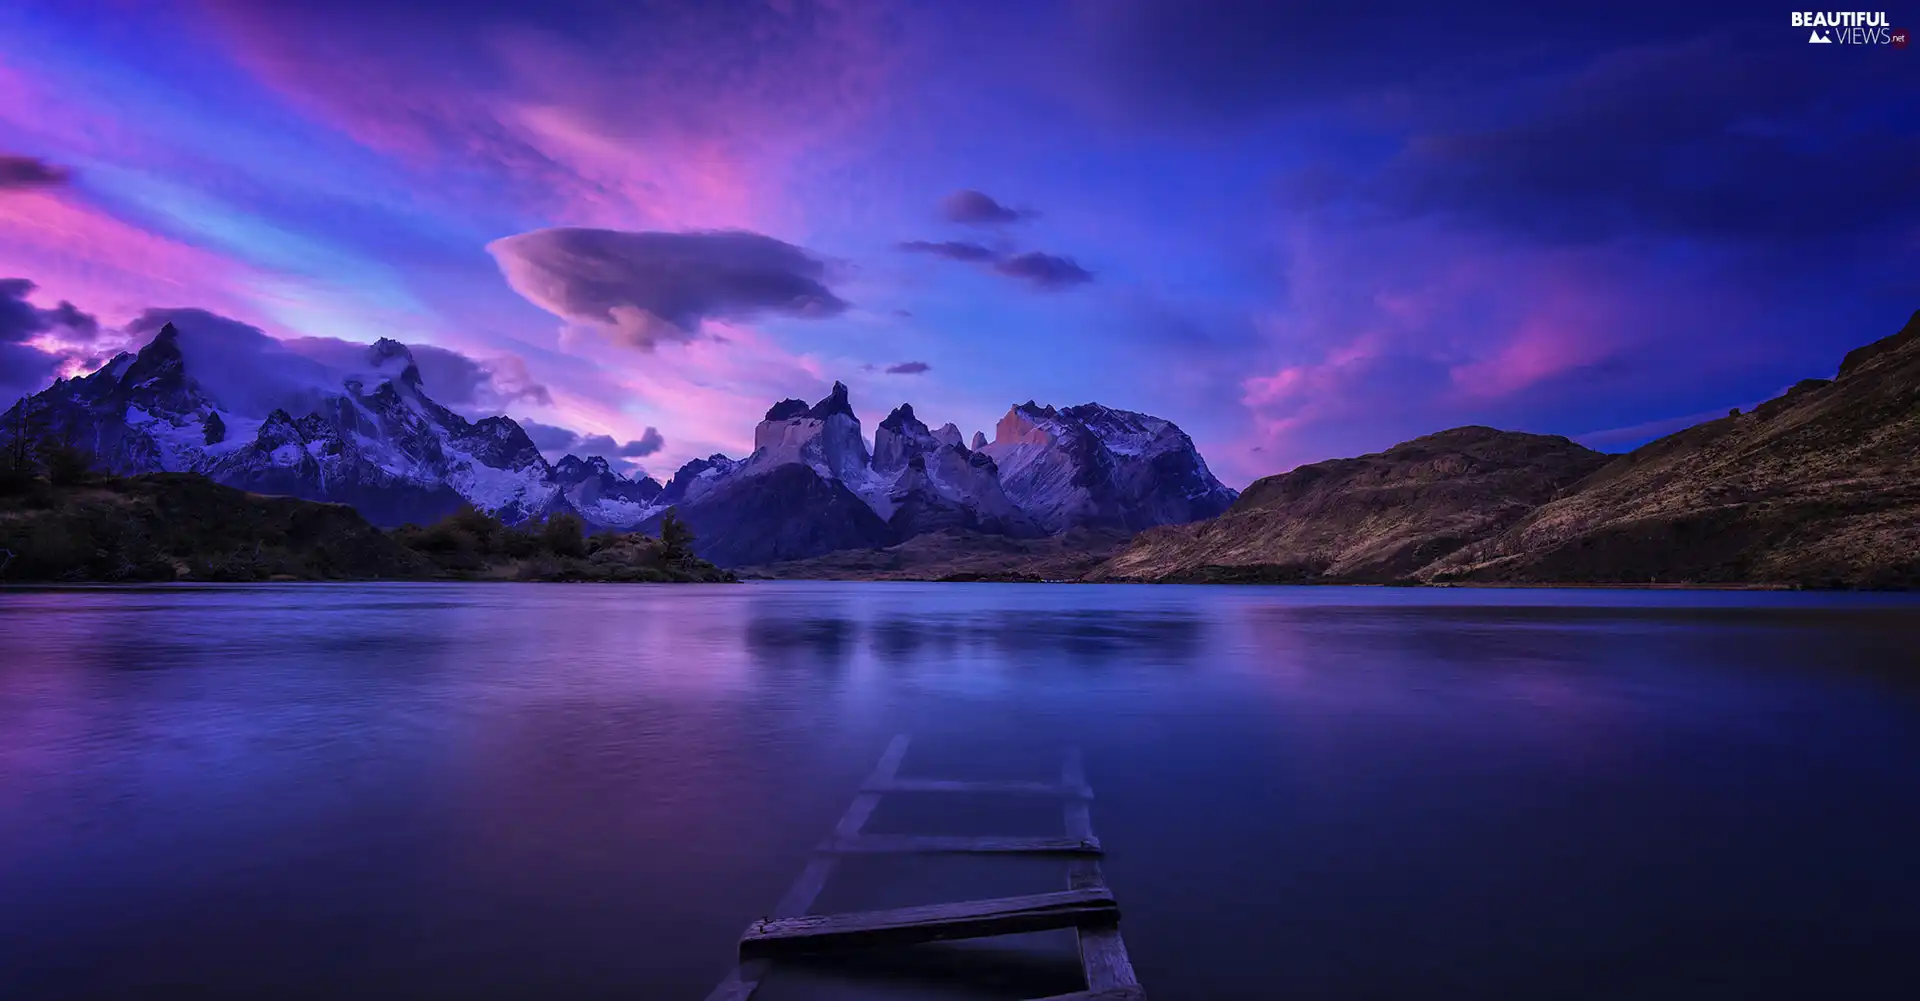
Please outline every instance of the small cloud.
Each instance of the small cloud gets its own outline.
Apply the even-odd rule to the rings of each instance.
[[[575,430],[545,424],[528,419],[520,419],[516,421],[526,433],[535,446],[544,452],[565,452],[579,441],[581,436]]]
[[[1090,282],[1094,277],[1093,273],[1082,267],[1070,258],[1038,252],[1027,252],[998,260],[993,267],[996,271],[1007,276],[1022,279],[1042,288],[1057,289]]]
[[[618,456],[632,458],[649,456],[661,450],[664,446],[664,437],[655,427],[647,427],[640,438],[622,445],[618,450]]]
[[[623,444],[608,434],[586,434],[567,428],[543,424],[534,420],[523,419],[517,421],[529,438],[543,453],[556,454],[572,453],[583,457],[596,456],[613,459],[629,459],[649,456],[661,450],[665,444],[663,434],[655,427],[647,427],[639,438]]]
[[[928,363],[921,361],[909,361],[889,366],[884,370],[888,374],[917,375],[930,371],[931,367]]]
[[[26,299],[38,287],[34,282],[22,278],[0,279],[0,342],[21,343],[43,334],[58,331],[65,335],[62,340],[91,341],[99,334],[98,320],[64,300],[47,310],[36,307]]]
[[[911,252],[932,254],[953,260],[967,262],[983,262],[996,260],[999,256],[995,251],[980,244],[962,241],[938,241],[913,240],[900,243],[901,249]]]
[[[0,154],[0,191],[61,186],[71,181],[72,173],[69,169],[34,157],[16,155]]]
[[[943,217],[949,221],[969,225],[992,225],[1009,223],[1036,216],[1038,212],[1026,209],[1015,209],[1004,205],[979,190],[966,189],[955,193],[942,200],[941,209]]]
[[[1093,281],[1094,274],[1070,258],[1036,251],[1003,255],[981,244],[963,241],[938,241],[913,240],[900,243],[900,248],[908,252],[925,253],[967,263],[988,264],[995,273],[1022,280],[1042,289],[1061,289]]]

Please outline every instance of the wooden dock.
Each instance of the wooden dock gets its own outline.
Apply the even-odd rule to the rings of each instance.
[[[1119,910],[1097,862],[1104,850],[1091,829],[1089,801],[1093,798],[1078,750],[1067,751],[1059,782],[969,782],[897,777],[910,740],[904,735],[895,737],[841,819],[770,916],[754,921],[740,938],[738,967],[708,996],[708,1001],[749,1001],[777,957],[858,948],[889,947],[1068,928],[1076,929],[1087,990],[1036,1001],[1145,1001],[1119,932]],[[1064,891],[889,909],[818,915],[808,913],[843,855],[871,853],[981,854],[1061,856],[1069,861],[1067,887]],[[904,792],[1056,797],[1064,802],[1063,837],[964,837],[862,834],[882,795]]]

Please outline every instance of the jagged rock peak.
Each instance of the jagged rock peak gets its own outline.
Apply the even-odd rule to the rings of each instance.
[[[818,403],[808,412],[808,416],[817,419],[824,419],[836,413],[843,413],[850,417],[855,416],[849,400],[847,387],[841,382],[835,381],[829,395]]]
[[[971,449],[977,452],[985,448],[988,443],[986,436],[980,431],[976,431],[972,439],[971,445]]]
[[[881,423],[880,427],[891,431],[900,432],[908,428],[914,428],[922,432],[927,432],[926,425],[917,419],[910,404],[903,403],[892,411]]]
[[[178,342],[179,332],[173,323],[167,322],[150,342],[139,349],[135,356],[135,361],[140,367],[150,370],[169,364],[179,365],[183,360]]]
[[[422,380],[410,348],[395,339],[382,337],[369,347],[367,354],[368,362],[376,371],[390,370],[396,363],[400,365],[399,382],[410,387],[420,388]]]
[[[965,448],[965,443],[962,434],[954,423],[948,422],[932,432],[934,438],[943,444],[956,448]]]
[[[603,475],[611,473],[611,466],[605,458],[597,455],[583,458],[570,453],[553,465],[554,474],[564,479],[576,480],[587,475]]]
[[[808,415],[809,408],[805,401],[800,399],[788,398],[777,403],[767,411],[764,420],[769,421],[783,421]]]
[[[405,358],[410,364],[413,360],[410,349],[404,344],[394,339],[382,337],[368,347],[368,361],[376,366],[394,359]]]

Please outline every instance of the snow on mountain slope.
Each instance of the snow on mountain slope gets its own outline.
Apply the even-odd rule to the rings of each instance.
[[[997,423],[995,439],[983,449],[998,462],[1001,482],[1008,496],[1047,531],[1057,532],[1081,525],[1136,530],[1163,524],[1182,523],[1215,516],[1229,506],[1238,494],[1214,478],[1189,437],[1172,422],[1152,416],[1089,403],[1057,410],[1031,402],[1015,406]]]
[[[114,472],[192,471],[243,489],[353,504],[378,525],[435,520],[468,502],[514,523],[573,508],[552,468],[517,423],[503,416],[470,421],[430,399],[407,347],[383,338],[349,369],[331,368],[270,343],[271,363],[242,374],[225,365],[208,332],[183,331],[169,322],[137,354],[122,354],[90,376],[61,382],[22,402],[37,423],[92,452],[100,465]],[[581,513],[598,525],[638,524],[647,514],[630,506],[629,488],[615,483],[610,502]]]

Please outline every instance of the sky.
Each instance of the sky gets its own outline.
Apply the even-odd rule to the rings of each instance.
[[[508,412],[551,453],[595,447],[663,477],[691,456],[749,451],[754,423],[779,398],[817,399],[844,380],[868,430],[902,401],[928,422],[988,432],[1012,403],[1101,403],[1174,419],[1229,485],[1466,423],[1561,435],[1616,452],[1834,371],[1846,350],[1896,331],[1920,304],[1920,50],[1886,44],[1812,44],[1786,8],[1640,2],[1290,3],[1274,0],[706,0],[702,3],[464,0],[12,0],[0,9],[0,396],[10,398],[97,366],[171,317],[324,349],[391,336],[428,353],[427,392],[472,416]],[[1920,21],[1918,8],[1887,12],[1891,28]]]

